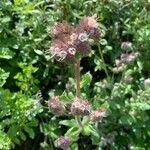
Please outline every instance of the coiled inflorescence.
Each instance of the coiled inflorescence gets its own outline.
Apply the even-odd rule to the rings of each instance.
[[[85,17],[80,21],[79,26],[80,27],[76,27],[76,28],[65,22],[59,23],[54,26],[52,30],[51,35],[53,42],[51,47],[50,50],[51,53],[54,58],[59,61],[64,61],[68,63],[75,63],[76,61],[76,57],[82,57],[86,56],[90,53],[90,49],[91,49],[89,40],[92,39],[95,41],[99,39],[100,35],[100,32],[97,21],[94,17]]]

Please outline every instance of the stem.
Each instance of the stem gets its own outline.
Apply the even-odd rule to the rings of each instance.
[[[77,60],[76,64],[75,65],[75,70],[76,84],[76,95],[79,99],[80,97],[80,60]]]
[[[78,58],[75,65],[75,71],[76,85],[76,97],[80,98],[80,61]],[[80,127],[83,128],[82,122],[80,116],[76,116],[76,119]]]
[[[100,55],[103,63],[103,68],[108,79],[109,77],[109,75],[107,70],[105,61],[104,60],[103,53],[102,52],[99,44],[97,44]]]

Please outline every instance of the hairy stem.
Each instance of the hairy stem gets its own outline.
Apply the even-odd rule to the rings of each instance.
[[[76,95],[79,99],[80,97],[80,60],[77,60],[76,64],[75,65],[75,69],[76,83]]]
[[[106,64],[104,60],[103,53],[102,52],[99,44],[97,44],[100,55],[101,58],[103,63],[103,68],[107,77],[108,79],[109,77],[109,75],[107,69]]]
[[[75,67],[75,71],[76,85],[76,97],[80,98],[80,62],[79,58],[76,62]],[[83,127],[80,116],[76,116],[76,119],[80,127],[83,128]]]

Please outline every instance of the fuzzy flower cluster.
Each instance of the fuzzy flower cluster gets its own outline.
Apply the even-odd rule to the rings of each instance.
[[[117,67],[117,69],[119,72],[124,70],[125,69],[125,65],[128,64],[129,64],[133,63],[136,59],[138,55],[138,53],[130,52],[132,53],[126,53],[121,55],[120,59],[116,59],[115,62],[115,63]]]
[[[90,39],[94,40],[94,41],[98,40],[100,36],[100,32],[97,21],[94,17],[84,17],[80,22],[78,27],[76,27],[76,28],[65,22],[59,23],[56,24],[53,28],[51,32],[51,36],[53,41],[52,44],[51,48],[50,46],[50,51],[52,55],[55,59],[59,61],[63,61],[69,63],[75,63],[76,61],[76,57],[78,56],[82,57],[87,56],[90,52]]]
[[[99,110],[92,111],[90,115],[90,119],[92,122],[96,122],[100,120],[104,117],[106,116],[106,110],[104,109],[97,109]]]
[[[78,116],[82,116],[89,115],[91,111],[91,107],[88,101],[82,99],[76,98],[73,100],[73,102],[71,106],[71,113],[74,115]]]
[[[59,116],[64,115],[65,111],[65,105],[64,107],[63,102],[62,104],[58,96],[55,96],[51,98],[48,102],[48,106],[50,110],[54,115]]]
[[[68,150],[71,143],[71,139],[67,136],[63,136],[59,137],[56,141],[56,145],[57,147],[62,149],[63,150]]]

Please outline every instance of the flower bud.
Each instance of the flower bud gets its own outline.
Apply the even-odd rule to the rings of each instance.
[[[59,137],[56,141],[56,145],[57,147],[62,149],[63,150],[68,150],[71,143],[71,139],[67,136],[63,136]]]
[[[48,102],[48,106],[53,114],[57,116],[59,116],[64,115],[65,111],[65,106],[60,102],[62,101],[60,101],[58,96],[55,96],[51,98]]]
[[[71,113],[74,115],[78,116],[82,116],[89,115],[91,111],[91,107],[88,101],[77,98],[75,98],[71,106]]]
[[[106,116],[106,110],[104,109],[97,109],[99,110],[92,111],[90,115],[90,119],[92,122],[96,122],[101,120],[102,118]]]

